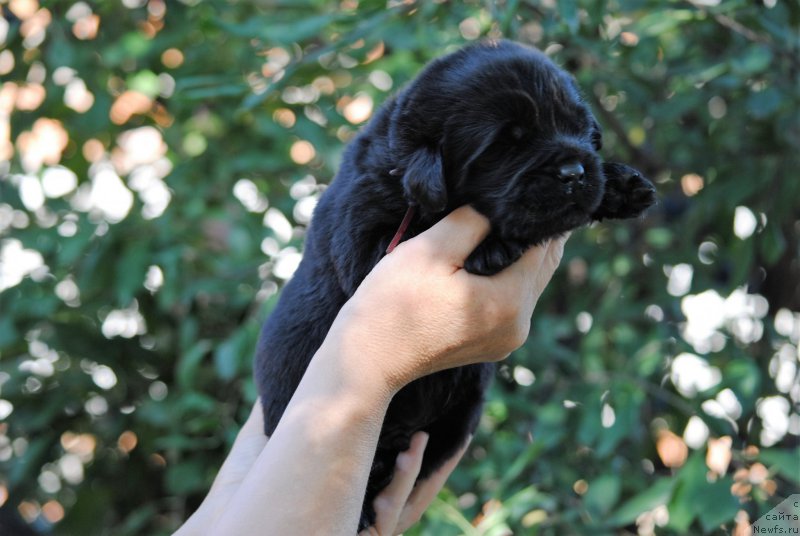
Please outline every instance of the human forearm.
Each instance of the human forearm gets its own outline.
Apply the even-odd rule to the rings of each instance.
[[[391,393],[363,369],[358,370],[360,358],[329,341],[330,340],[317,352],[274,433],[252,470],[228,505],[228,512],[211,533],[248,535],[279,534],[310,534],[310,528],[316,527],[320,534],[355,534],[364,495],[352,491],[365,489],[379,433]]]

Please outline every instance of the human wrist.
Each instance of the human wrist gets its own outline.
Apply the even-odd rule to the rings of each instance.
[[[387,379],[385,375],[375,361],[380,359],[349,337],[337,333],[333,336],[329,335],[315,354],[306,375],[319,378],[328,385],[322,388],[338,401],[337,406],[352,412],[354,418],[378,419],[382,422],[387,408],[397,390]]]
[[[335,356],[336,361],[348,371],[347,377],[360,390],[365,390],[390,401],[397,392],[420,375],[414,370],[418,361],[408,343],[392,337],[393,322],[382,318],[378,318],[360,305],[351,301],[341,310],[321,349]]]

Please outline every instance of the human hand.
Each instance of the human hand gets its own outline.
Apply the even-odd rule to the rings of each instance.
[[[525,342],[529,332],[531,315],[537,301],[560,261],[566,237],[559,238],[529,250],[514,264],[494,276],[477,276],[463,269],[464,261],[489,232],[489,221],[467,205],[454,211],[427,231],[401,244],[377,264],[339,314],[331,329],[336,336],[326,338],[326,344],[337,344],[338,355],[361,356],[356,369],[383,379],[392,393],[415,379],[440,370],[485,361],[501,360]]]
[[[372,502],[376,512],[376,524],[360,532],[358,536],[387,536],[400,534],[418,522],[422,515],[441,489],[449,476],[455,468],[466,451],[471,439],[467,440],[461,449],[439,469],[415,485],[421,466],[424,452],[429,436],[423,432],[418,432],[412,437],[409,449],[398,456],[393,477],[390,483]]]

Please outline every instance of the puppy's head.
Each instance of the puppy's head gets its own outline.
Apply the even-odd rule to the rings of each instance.
[[[601,134],[597,123],[570,76],[536,50],[501,40],[469,47],[434,62],[399,96],[392,119],[390,142],[400,160],[406,197],[424,212],[437,213],[469,202],[489,218],[496,232],[508,239],[533,243],[589,222],[602,199],[605,181],[597,152],[601,146]]]

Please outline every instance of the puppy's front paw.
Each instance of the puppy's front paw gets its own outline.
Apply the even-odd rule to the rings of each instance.
[[[499,272],[520,258],[523,252],[522,248],[511,243],[501,240],[490,234],[472,253],[465,262],[464,267],[470,273],[481,275],[492,275]]]
[[[632,218],[638,216],[655,203],[657,197],[654,185],[633,168],[624,164],[616,163],[604,163],[603,170],[606,179],[605,192],[601,204],[593,215],[595,220]]]

